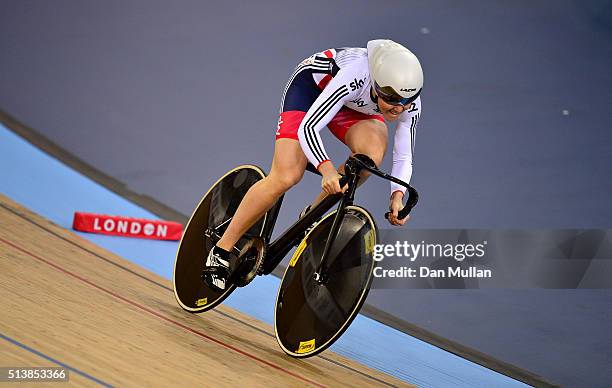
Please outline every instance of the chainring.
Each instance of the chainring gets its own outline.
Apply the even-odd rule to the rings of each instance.
[[[238,265],[236,269],[232,274],[232,280],[235,285],[239,287],[243,287],[250,283],[261,272],[265,256],[265,241],[260,237],[252,237],[245,245],[238,258]]]

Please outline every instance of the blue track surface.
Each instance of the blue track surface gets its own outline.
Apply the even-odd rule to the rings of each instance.
[[[135,205],[59,162],[0,125],[0,192],[63,227],[70,230],[74,211],[80,211],[156,219],[155,215]],[[517,387],[526,385],[440,349],[360,315],[343,336],[331,347],[333,351],[421,387]],[[102,247],[166,278],[171,279],[177,243],[77,233]],[[269,324],[273,324],[274,306],[279,279],[271,276],[257,278],[248,288],[238,290],[227,300],[226,304]]]

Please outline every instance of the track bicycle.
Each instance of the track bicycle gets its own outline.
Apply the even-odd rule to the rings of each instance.
[[[418,201],[418,192],[405,182],[379,170],[367,155],[357,154],[348,158],[345,164],[345,174],[340,181],[341,187],[348,186],[343,193],[328,196],[304,215],[272,242],[271,236],[282,203],[283,197],[249,229],[233,248],[229,274],[224,291],[209,287],[202,278],[205,260],[209,251],[221,237],[242,199],[250,187],[265,176],[263,170],[253,165],[238,166],[225,174],[205,194],[195,209],[188,222],[178,248],[174,267],[173,282],[176,299],[183,309],[192,313],[200,313],[212,309],[223,301],[238,287],[244,287],[257,276],[270,274],[293,248],[297,246],[284,272],[276,298],[274,326],[277,340],[283,351],[293,357],[303,358],[316,355],[332,345],[349,326],[360,310],[369,291],[376,262],[373,258],[374,247],[378,240],[378,232],[374,219],[366,209],[353,203],[361,172],[368,171],[372,174],[406,187],[408,198],[405,206],[399,213],[399,219],[405,218]],[[318,174],[317,170],[309,163],[307,169]],[[326,215],[337,204],[336,209]]]

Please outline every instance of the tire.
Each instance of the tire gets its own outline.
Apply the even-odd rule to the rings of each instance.
[[[228,172],[218,180],[214,184],[203,197],[195,209],[188,222],[178,248],[175,260],[173,275],[173,286],[176,299],[179,305],[185,310],[192,313],[200,313],[215,307],[230,295],[236,289],[236,284],[226,284],[226,290],[218,291],[207,286],[200,276],[202,272],[207,255],[216,242],[205,236],[204,231],[209,227],[217,227],[232,217],[247,191],[254,184],[265,177],[265,173],[257,166],[249,165],[242,165]],[[268,216],[267,213],[246,232],[251,236],[261,236]],[[236,246],[240,249],[247,243],[248,238],[241,238]],[[227,222],[218,230],[221,235],[229,223]],[[236,268],[235,258],[231,259],[230,268]]]
[[[373,277],[373,272],[376,262],[373,258],[374,245],[378,242],[378,232],[372,216],[364,208],[357,206],[347,206],[340,229],[332,247],[327,261],[328,271],[328,281],[320,286],[314,278],[314,273],[320,261],[336,211],[332,212],[321,220],[302,241],[296,250],[286,269],[277,295],[275,314],[275,333],[280,347],[290,356],[300,358],[311,357],[323,351],[333,344],[349,326],[358,313],[366,299]]]

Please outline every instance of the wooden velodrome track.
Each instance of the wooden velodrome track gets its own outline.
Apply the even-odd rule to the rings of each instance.
[[[0,308],[2,312],[0,323],[0,366],[56,366],[60,362],[71,368],[70,383],[78,385],[147,386],[278,386],[409,386],[404,382],[328,351],[319,356],[304,360],[293,359],[282,353],[273,335],[272,327],[223,305],[208,313],[193,315],[180,309],[175,301],[170,282],[107,251],[31,212],[0,194]]]

